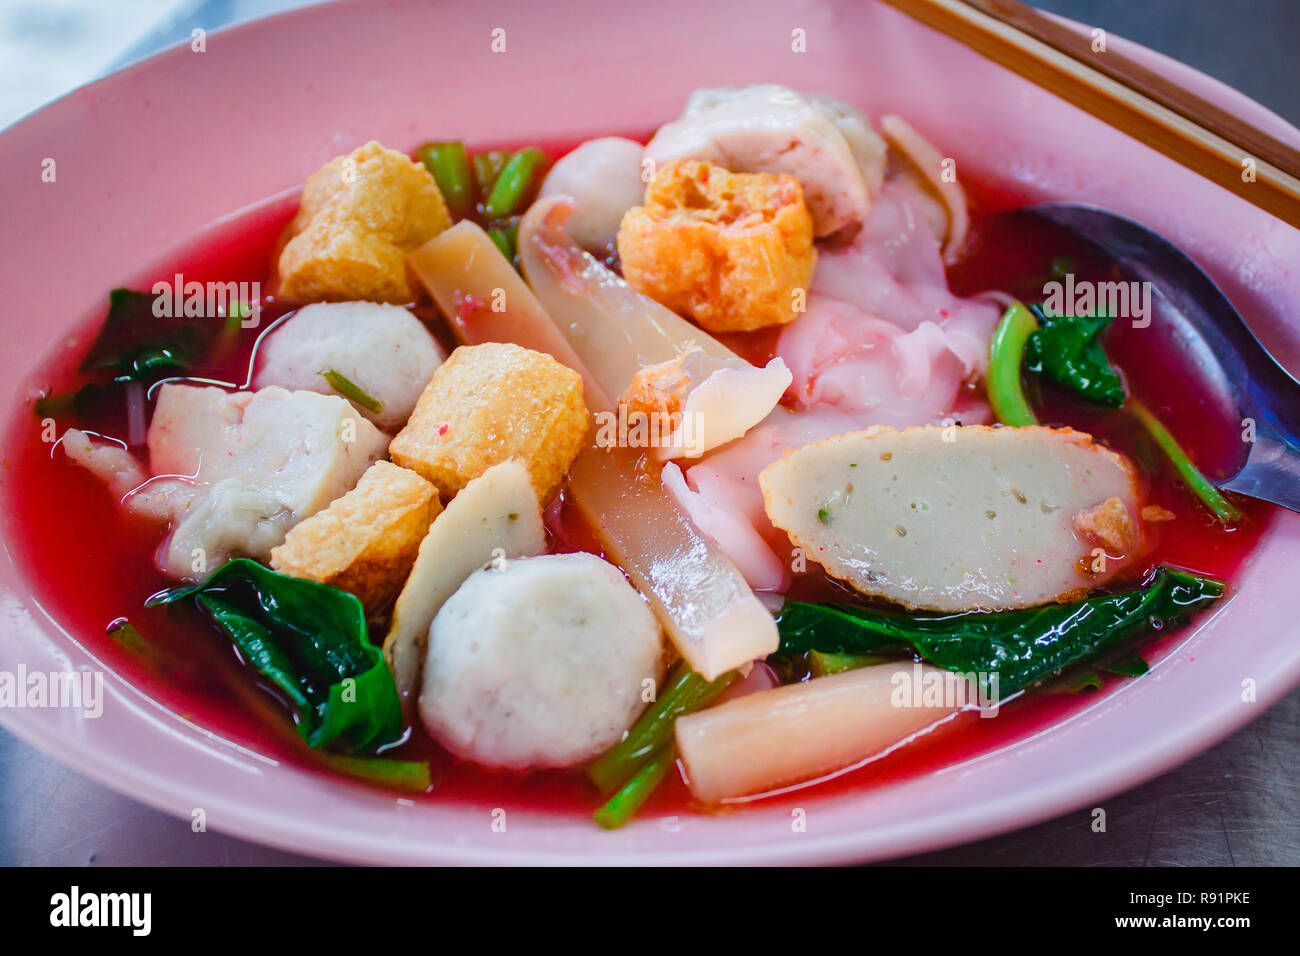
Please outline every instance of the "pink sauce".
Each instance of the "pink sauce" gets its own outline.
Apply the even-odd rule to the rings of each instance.
[[[24,407],[9,422],[1,514],[9,540],[22,543],[14,555],[42,606],[114,671],[171,710],[244,746],[280,760],[320,768],[316,755],[298,738],[286,714],[269,695],[254,688],[255,675],[240,664],[228,642],[190,604],[145,610],[144,599],[169,584],[152,566],[161,529],[123,514],[99,482],[41,440],[39,419]],[[965,714],[904,749],[817,787],[817,797],[840,796],[912,778],[1014,743],[1084,709],[1115,689],[1122,678],[1110,678],[1102,692],[1065,695],[1038,692],[1004,707],[997,720]],[[580,772],[540,773],[519,777],[486,771],[446,756],[417,723],[410,740],[391,755],[432,761],[434,788],[423,798],[585,817],[601,800]],[[1232,532],[1214,524],[1192,497],[1157,461],[1150,499],[1178,515],[1174,521],[1158,526],[1159,539],[1147,567],[1165,562],[1232,581],[1268,522],[1272,508],[1249,500],[1238,501],[1247,519]],[[144,289],[179,272],[189,281],[266,281],[277,238],[297,205],[290,200],[257,208],[125,285]],[[1211,444],[1217,431],[1204,428],[1203,409],[1188,401],[1179,370],[1107,342],[1112,351],[1125,369],[1131,389],[1145,398],[1194,456],[1208,462],[1228,452]],[[1017,291],[1009,276],[1031,280],[1045,271],[1053,252],[1015,238],[984,243],[974,257],[953,271],[954,290],[965,294],[989,287]],[[60,395],[85,382],[75,367],[106,311],[106,300],[91,305],[75,348],[55,348],[29,383]],[[1120,448],[1137,452],[1141,439],[1124,419],[1044,396],[1051,418],[1094,432]],[[562,501],[552,507],[550,525],[556,550],[599,550],[590,531]],[[257,330],[248,330],[222,360],[191,374],[243,383]],[[693,806],[685,787],[674,777],[651,800],[642,815],[680,814]],[[129,651],[105,634],[110,622],[127,615],[152,645],[147,655]],[[775,333],[727,337],[730,345],[760,365],[772,355]],[[800,598],[847,597],[842,587],[816,573],[798,576],[794,590]],[[1019,204],[1013,195],[972,193],[977,241],[987,213]],[[60,417],[59,431],[76,424],[118,437],[127,434],[124,407],[93,423]],[[1144,644],[1144,656],[1154,662],[1179,642],[1179,634],[1166,631]],[[760,806],[807,804],[810,792],[764,800]],[[263,327],[293,305],[264,302]],[[744,812],[743,805],[724,809],[693,807],[714,812]],[[416,311],[432,321],[437,311],[427,306]]]

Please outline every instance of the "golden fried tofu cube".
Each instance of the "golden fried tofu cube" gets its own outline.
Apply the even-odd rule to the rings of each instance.
[[[812,222],[799,182],[787,175],[734,173],[706,161],[681,161],[663,167],[647,186],[644,204],[628,210],[621,223],[617,243],[625,278],[634,288],[712,332],[745,331],[789,322],[801,312],[816,261]]]
[[[403,430],[389,444],[392,460],[419,473],[436,486],[445,500],[455,495],[463,486],[493,465],[515,458],[524,463],[543,506],[554,497],[572,461],[582,447],[589,424],[580,375],[547,355],[511,344],[489,343],[457,348],[435,372]]]
[[[423,165],[373,141],[353,152],[330,161],[306,181],[298,214],[287,231],[290,237],[279,255],[280,296],[306,300],[366,300],[405,304],[416,298],[405,260],[407,253],[450,226],[450,216],[435,180]]]
[[[385,460],[372,464],[352,490],[289,530],[284,543],[271,551],[271,566],[279,572],[331,585],[357,595],[369,615],[383,608],[401,588],[417,556],[420,543],[442,507],[435,487],[416,473]]]

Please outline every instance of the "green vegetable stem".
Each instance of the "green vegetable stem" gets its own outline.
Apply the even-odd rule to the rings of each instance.
[[[475,154],[472,161],[475,176],[478,186],[480,203],[486,204],[489,195],[511,154],[507,151],[493,150]]]
[[[1021,303],[1015,302],[1008,308],[993,335],[990,348],[990,361],[987,376],[987,393],[997,419],[1004,424],[1015,426],[1037,425],[1037,420],[1024,394],[1021,376],[1021,369],[1028,340],[1038,327],[1034,314]]]
[[[485,219],[489,221],[506,218],[518,212],[532,190],[536,176],[545,160],[545,154],[538,148],[528,147],[513,154],[505,164],[490,191],[484,204],[483,213]]]
[[[622,826],[656,789],[675,762],[675,748],[671,741],[674,723],[678,716],[704,708],[737,679],[737,672],[729,672],[710,682],[695,672],[683,661],[675,669],[662,693],[632,727],[625,738],[587,767],[587,776],[609,800],[595,812],[595,821],[603,828],[612,829]]]
[[[891,661],[898,658],[882,654],[848,654],[811,651],[807,654],[809,669],[814,677],[830,676],[835,674]]]
[[[423,793],[429,790],[431,783],[430,767],[427,761],[410,761],[386,759],[374,757],[323,753],[321,758],[325,765],[336,772],[388,788],[411,793]]]
[[[517,237],[519,225],[519,218],[512,218],[500,225],[487,229],[487,234],[502,253],[505,258],[513,264],[516,264],[517,252]]]
[[[669,742],[677,716],[700,709],[713,700],[737,678],[737,672],[728,672],[710,683],[682,661],[670,677],[665,689],[634,724],[624,739],[588,766],[587,775],[603,793],[609,793],[634,774],[640,765]]]
[[[383,404],[335,369],[328,369],[319,372],[335,392],[362,408],[377,414],[383,411]]]
[[[1159,419],[1140,401],[1133,399],[1127,405],[1166,456],[1177,473],[1190,489],[1218,518],[1226,523],[1234,523],[1241,520],[1242,514],[1210,481],[1195,465],[1182,447]]]
[[[616,829],[624,825],[644,803],[662,781],[675,762],[676,757],[675,748],[669,745],[654,753],[640,769],[594,813],[594,821],[604,829]]]
[[[417,151],[418,158],[433,176],[442,194],[453,213],[462,218],[473,213],[475,205],[474,185],[469,161],[462,141],[427,143]]]

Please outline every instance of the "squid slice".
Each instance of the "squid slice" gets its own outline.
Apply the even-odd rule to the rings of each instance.
[[[741,437],[773,410],[793,380],[792,374],[781,358],[774,358],[765,367],[717,368],[688,392],[682,406],[681,423],[657,451],[659,459],[700,458],[705,452]]]
[[[927,665],[899,662],[872,666],[749,694],[676,720],[675,738],[691,792],[697,799],[711,803],[764,793],[814,779],[874,758],[935,726],[977,699],[976,692],[959,676]],[[941,692],[926,694],[937,686]]]
[[[539,302],[552,317],[580,360],[595,374],[609,397],[623,396],[641,369],[681,358],[690,382],[679,402],[689,418],[659,449],[659,458],[694,457],[741,436],[770,413],[791,381],[790,373],[780,361],[759,370],[704,331],[635,290],[579,247],[564,227],[575,206],[568,197],[551,197],[535,203],[521,222],[518,239],[521,266]]]
[[[646,474],[638,448],[598,448],[593,441],[574,461],[568,477],[568,493],[601,542],[608,558],[622,567],[649,602],[681,656],[708,680],[777,650],[776,622],[716,545],[700,534],[658,479]],[[407,259],[464,343],[509,342],[548,353],[583,376],[587,405],[593,412],[612,411],[621,385],[610,369],[617,366],[629,380],[644,363],[664,360],[667,348],[652,355],[634,343],[634,336],[617,333],[603,339],[605,351],[586,350],[592,364],[585,363],[546,311],[481,228],[464,221],[414,251]],[[614,326],[617,316],[605,316],[605,324]]]

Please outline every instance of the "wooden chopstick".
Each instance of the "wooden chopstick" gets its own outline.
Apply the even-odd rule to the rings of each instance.
[[[888,4],[969,47],[1295,227],[1300,228],[1300,152],[1114,52],[1092,53],[1090,40],[1014,0],[882,0]]]
[[[1244,151],[1296,176],[1300,176],[1300,151],[1249,124],[1218,106],[1175,84],[1122,53],[1109,49],[1100,53],[1093,50],[1091,38],[1070,28],[1039,10],[1017,0],[964,0],[968,4],[1042,41],[1226,139]]]

